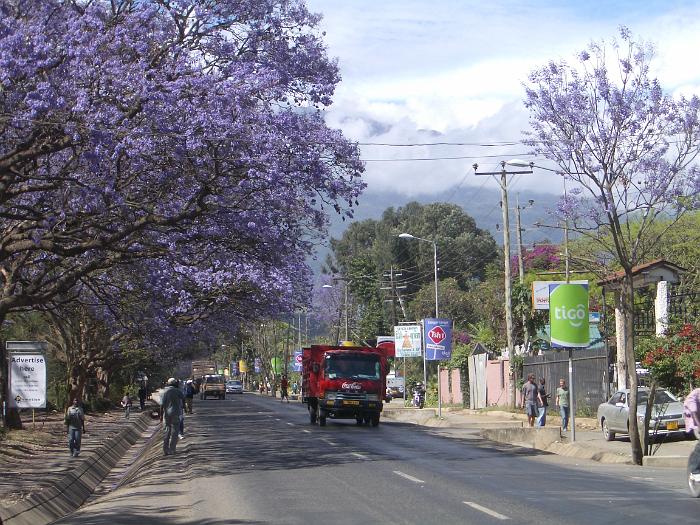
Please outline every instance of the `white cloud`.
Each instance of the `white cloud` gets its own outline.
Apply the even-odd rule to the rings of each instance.
[[[527,113],[522,104],[522,83],[529,71],[551,59],[570,58],[592,40],[612,39],[619,24],[628,25],[635,34],[656,41],[658,52],[655,71],[665,87],[676,93],[700,93],[700,65],[691,57],[700,46],[700,7],[657,0],[639,2],[564,2],[500,0],[487,2],[462,0],[307,0],[311,10],[324,13],[330,55],[339,57],[343,81],[337,91],[334,105],[326,112],[329,125],[340,128],[353,140],[376,143],[469,142],[479,143],[518,140],[527,125]],[[367,162],[368,190],[399,189],[409,195],[440,192],[449,184],[482,184],[482,180],[464,179],[474,161],[490,171],[498,168],[497,160],[520,156],[524,147],[426,146],[418,148],[392,148],[381,146],[363,146],[363,158],[370,160],[405,158],[451,157],[480,157],[475,159],[397,162]],[[523,186],[559,192],[561,188],[558,178],[544,174],[517,182]]]

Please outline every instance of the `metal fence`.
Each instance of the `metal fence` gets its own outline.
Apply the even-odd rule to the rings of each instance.
[[[672,322],[690,323],[700,319],[700,292],[693,291],[684,293],[674,293],[669,296],[669,317]]]
[[[604,348],[592,350],[587,349],[573,350],[573,363],[574,395],[576,403],[577,411],[586,408],[594,415],[599,404],[607,400],[608,396],[608,360]],[[548,352],[541,355],[530,357],[525,357],[523,367],[523,376],[524,380],[531,373],[536,376],[538,383],[540,378],[545,378],[547,393],[551,394],[550,405],[554,405],[554,397],[561,378],[565,379],[568,385],[568,350],[558,352]]]

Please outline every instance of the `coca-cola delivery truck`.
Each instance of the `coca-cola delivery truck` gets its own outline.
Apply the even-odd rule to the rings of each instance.
[[[370,424],[377,427],[380,420],[386,386],[385,382],[388,369],[386,351],[380,348],[345,346],[314,345],[302,350],[302,372],[303,402],[307,404],[311,423],[325,426],[327,418],[340,419],[355,419],[358,424]]]

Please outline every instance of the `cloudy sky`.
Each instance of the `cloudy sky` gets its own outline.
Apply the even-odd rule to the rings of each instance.
[[[527,125],[527,115],[522,104],[522,83],[529,71],[553,59],[570,59],[592,40],[613,39],[620,25],[627,25],[634,34],[654,43],[657,49],[654,73],[670,93],[700,93],[700,1],[654,0],[597,1],[486,0],[306,0],[310,10],[324,14],[323,27],[331,56],[338,57],[343,81],[327,114],[328,124],[342,129],[349,137],[362,143],[362,154],[367,163],[368,191],[397,190],[411,196],[421,193],[440,193],[451,185],[479,186],[486,181],[473,175],[472,164],[478,162],[481,170],[496,170],[498,161],[516,157],[527,159],[525,146],[472,146],[518,141]],[[559,192],[558,182],[542,171],[518,181],[521,187]],[[440,142],[467,143],[460,146],[437,145],[398,147],[377,144],[419,144]],[[431,159],[464,156],[460,159],[398,161],[394,159]]]

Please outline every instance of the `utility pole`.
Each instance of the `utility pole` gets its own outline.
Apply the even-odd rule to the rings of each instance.
[[[512,370],[513,368],[512,381],[512,406],[516,406],[516,376],[513,364],[515,355],[514,351],[512,309],[511,288],[510,247],[509,212],[508,203],[507,180],[507,175],[528,174],[533,174],[532,168],[534,164],[530,164],[530,170],[524,171],[514,171],[510,172],[506,171],[507,161],[500,161],[501,170],[497,172],[477,172],[478,164],[472,164],[476,175],[491,175],[498,182],[501,190],[501,204],[504,226],[503,231],[504,253],[504,278],[506,334],[507,346]],[[500,176],[500,180],[495,177]]]
[[[522,234],[521,219],[520,211],[533,205],[534,201],[529,199],[528,206],[522,208],[519,204],[519,194],[516,198],[516,235],[518,254],[518,260],[519,282],[521,286],[524,284],[524,270]],[[523,345],[526,351],[529,349],[529,334],[527,328],[527,318],[524,312],[522,314],[523,338]]]

